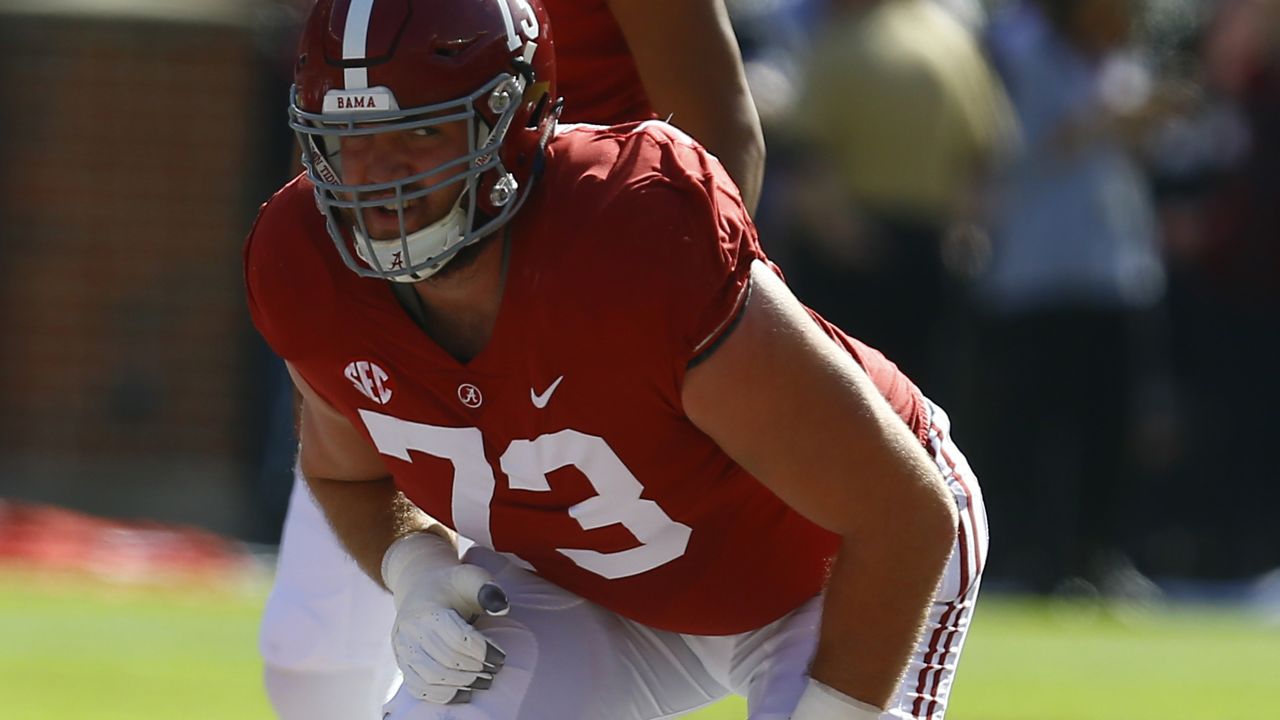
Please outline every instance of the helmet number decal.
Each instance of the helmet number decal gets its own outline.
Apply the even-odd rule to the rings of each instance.
[[[520,30],[528,40],[536,40],[539,35],[539,25],[534,11],[527,0],[514,0],[515,4],[523,11],[525,18],[520,21]],[[502,14],[507,35],[508,48],[511,52],[519,49],[522,44],[520,36],[516,31],[515,23],[507,0],[495,0]]]

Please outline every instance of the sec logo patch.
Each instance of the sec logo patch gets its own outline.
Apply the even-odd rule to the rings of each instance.
[[[374,362],[366,360],[357,360],[348,364],[344,371],[344,376],[351,382],[354,387],[366,397],[381,405],[387,404],[393,395],[389,374]]]

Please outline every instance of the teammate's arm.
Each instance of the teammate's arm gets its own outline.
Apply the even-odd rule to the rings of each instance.
[[[799,513],[844,537],[827,586],[817,653],[811,668],[811,677],[859,701],[882,708],[891,701],[916,645],[956,537],[956,508],[935,465],[857,363],[822,332],[780,279],[758,260],[752,266],[750,295],[736,326],[711,355],[688,371],[681,396],[687,416],[739,463]]]
[[[723,0],[607,0],[611,10],[626,39],[654,112],[687,132],[718,157],[739,188],[748,210],[754,213],[759,198],[764,171],[765,147],[759,117],[747,83],[739,49]]]

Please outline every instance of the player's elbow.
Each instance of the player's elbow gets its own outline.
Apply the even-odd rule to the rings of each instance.
[[[920,532],[931,548],[935,549],[938,555],[944,558],[948,557],[955,542],[959,518],[959,513],[953,497],[939,478],[930,486],[929,491],[923,493],[918,505]]]
[[[743,124],[740,132],[741,138],[742,155],[745,159],[745,163],[751,170],[753,175],[763,175],[767,150],[762,129],[759,123],[753,118]]]
[[[767,151],[762,131],[758,123],[745,127],[742,145],[742,168],[739,174],[742,179],[740,184],[744,200],[753,214],[758,203],[764,176]]]
[[[937,471],[927,473],[921,472],[919,477],[904,477],[893,483],[896,491],[889,494],[879,512],[869,513],[863,512],[859,520],[851,525],[844,537],[862,546],[875,545],[881,547],[885,555],[898,558],[913,557],[925,565],[944,565],[955,543],[959,516],[954,500]]]
[[[940,476],[935,472],[915,483],[904,504],[900,522],[900,541],[911,546],[922,557],[931,557],[941,565],[949,558],[955,543],[959,516],[954,499]]]

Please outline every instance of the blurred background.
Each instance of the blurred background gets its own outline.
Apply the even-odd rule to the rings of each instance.
[[[1163,607],[1208,601],[1271,618],[1269,643],[1280,620],[1280,544],[1273,519],[1280,502],[1280,474],[1269,443],[1280,401],[1280,1],[1264,0],[729,0],[729,5],[765,128],[769,155],[759,223],[762,241],[803,300],[895,361],[944,407],[985,489],[993,540],[986,584],[991,595]],[[284,112],[304,0],[0,0],[0,158],[0,532],[0,582],[19,598],[0,602],[0,628],[30,620],[32,578],[50,567],[105,578],[178,576],[208,595],[210,578],[266,577],[288,496],[293,445],[287,378],[249,324],[241,285],[240,248],[259,204],[299,169]],[[251,610],[241,617],[244,662],[253,663]],[[10,649],[0,666],[29,668],[33,656]],[[969,640],[981,659],[983,630],[981,613]]]

